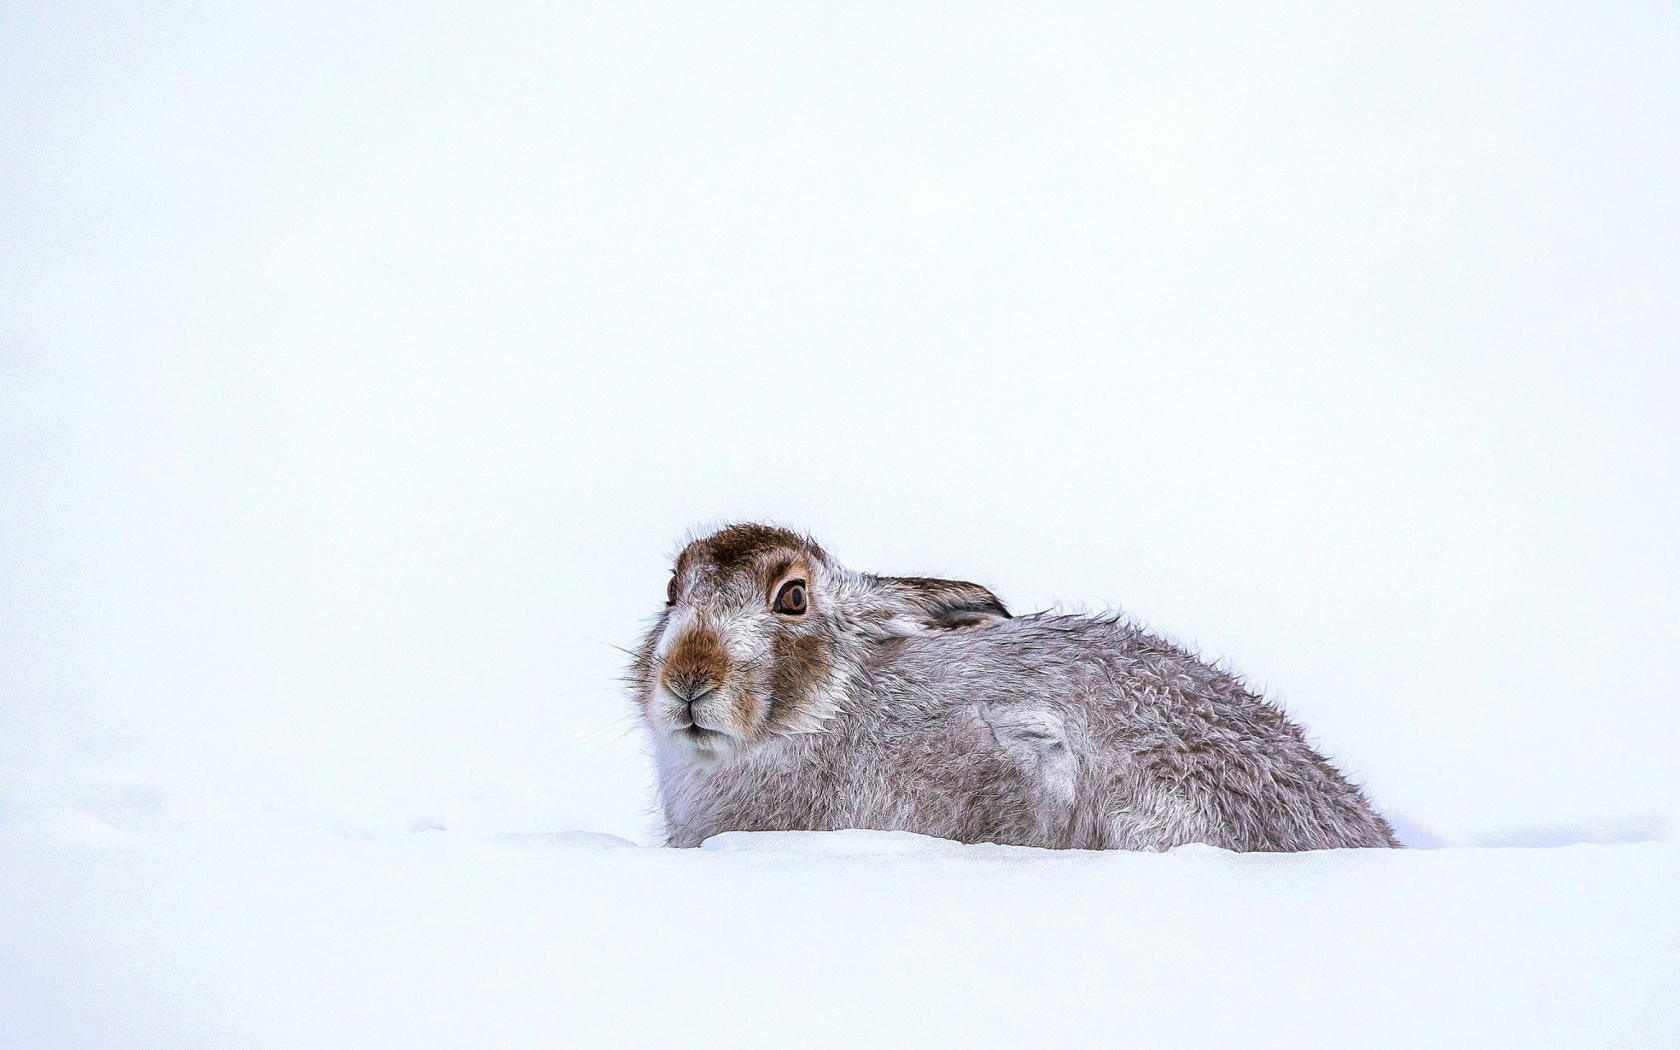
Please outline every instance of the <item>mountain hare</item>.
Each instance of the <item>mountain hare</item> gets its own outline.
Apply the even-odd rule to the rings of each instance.
[[[900,829],[964,841],[1069,848],[1160,850],[1187,842],[1267,852],[1398,845],[1391,829],[1359,791],[1305,741],[1301,729],[1233,677],[1116,618],[1044,613],[1013,617],[988,589],[966,582],[874,576],[847,570],[806,537],[763,525],[734,525],[688,545],[677,557],[663,609],[636,655],[631,673],[636,700],[650,732],[669,844],[689,847],[726,830]]]

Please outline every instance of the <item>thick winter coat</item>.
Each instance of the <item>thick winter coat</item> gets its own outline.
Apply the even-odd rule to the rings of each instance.
[[[1125,622],[1110,617],[1040,614],[1012,617],[986,588],[956,581],[871,576],[846,570],[810,540],[784,530],[745,524],[690,543],[677,558],[666,605],[639,651],[631,674],[636,697],[651,735],[668,841],[686,847],[726,830],[901,829],[959,840],[1067,848],[1163,849],[1195,841],[1236,850],[1284,851],[1397,844],[1389,825],[1280,710],[1245,689],[1240,680]]]

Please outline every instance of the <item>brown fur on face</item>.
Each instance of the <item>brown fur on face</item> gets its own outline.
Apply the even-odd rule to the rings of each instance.
[[[707,562],[722,571],[728,572],[748,565],[762,555],[774,551],[811,551],[821,558],[822,550],[809,540],[787,529],[757,524],[736,524],[688,545],[679,555],[675,567],[676,575],[681,576],[697,562]]]
[[[661,680],[667,689],[683,698],[691,698],[723,684],[729,672],[729,658],[720,638],[712,629],[702,624],[694,626],[685,632],[667,656],[660,674]]]
[[[776,720],[778,715],[787,716],[795,706],[808,701],[816,683],[827,682],[832,668],[832,641],[823,634],[784,634],[773,642],[773,659],[768,684],[772,704],[771,719]]]

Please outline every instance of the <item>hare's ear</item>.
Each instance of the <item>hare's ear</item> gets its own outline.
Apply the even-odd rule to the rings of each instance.
[[[875,582],[886,607],[878,628],[883,637],[900,637],[933,630],[952,630],[985,626],[1012,618],[1003,603],[985,587],[970,582],[913,577],[875,577]]]

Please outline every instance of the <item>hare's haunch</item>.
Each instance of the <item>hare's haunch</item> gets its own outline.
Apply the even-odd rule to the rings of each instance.
[[[1397,846],[1392,830],[1357,789],[1306,742],[1299,727],[1232,676],[1115,617],[1038,614],[1012,617],[990,590],[967,582],[861,574],[844,568],[807,537],[760,525],[736,525],[689,544],[677,557],[664,608],[637,653],[632,672],[636,699],[651,735],[668,841],[686,847],[727,830],[901,829],[959,840],[1067,848],[1163,849],[1195,841],[1240,851]]]

